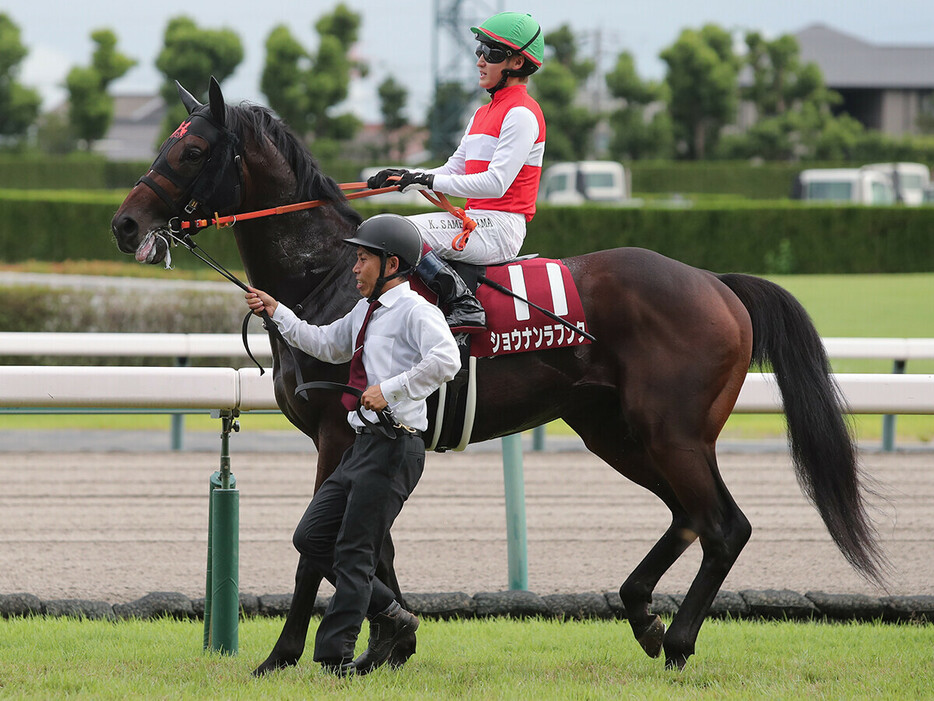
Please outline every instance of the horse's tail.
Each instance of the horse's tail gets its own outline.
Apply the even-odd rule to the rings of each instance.
[[[797,300],[784,289],[764,279],[742,274],[724,274],[717,277],[737,295],[749,312],[753,331],[752,365],[770,364],[781,392],[788,428],[790,448],[799,485],[818,510],[832,538],[852,566],[868,579],[883,585],[887,562],[877,543],[875,530],[867,514],[863,497],[856,447],[845,419],[845,401],[831,374],[830,364],[821,340],[808,314]]]

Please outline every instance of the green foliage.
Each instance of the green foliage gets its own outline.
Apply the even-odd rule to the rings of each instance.
[[[633,56],[627,51],[618,56],[616,67],[605,77],[611,96],[625,100],[625,105],[611,114],[608,119],[613,132],[609,147],[609,155],[616,160],[627,160],[651,158],[666,158],[674,155],[674,139],[673,126],[668,112],[660,109],[647,121],[646,107],[649,103],[660,99],[664,91],[662,87],[655,83],[642,81],[637,75]]]
[[[383,127],[383,142],[381,152],[376,155],[374,160],[384,162],[399,162],[407,147],[409,136],[401,129],[408,124],[404,111],[408,94],[404,86],[397,82],[390,76],[381,83],[378,88]]]
[[[68,120],[66,116],[56,112],[51,112],[44,115],[38,125],[36,142],[40,151],[44,154],[59,156],[74,152],[77,147],[77,141],[73,134]],[[2,176],[0,176],[0,187],[16,187],[17,185],[3,182]],[[30,185],[23,185],[23,187],[36,187],[42,184],[35,182]]]
[[[675,43],[661,52],[660,56],[668,66],[666,80],[670,93],[669,112],[681,138],[685,141],[687,158],[702,159],[715,148],[721,128],[733,120],[738,102],[737,78],[739,63],[732,51],[730,34],[716,25],[707,24],[700,30],[684,29]]]
[[[743,62],[751,69],[752,84],[742,90],[742,96],[755,106],[759,120],[745,133],[724,136],[715,156],[730,159],[759,157],[768,160],[788,160],[807,159],[840,160],[850,159],[864,132],[862,125],[848,115],[833,116],[831,108],[841,102],[840,96],[826,87],[819,69],[815,63],[800,64],[798,42],[789,34],[768,42],[757,31],[746,34],[747,52]]]
[[[351,60],[349,55],[351,46],[356,40],[362,17],[342,3],[337,5],[332,13],[323,15],[314,25],[320,37],[317,51],[313,54],[302,46],[285,24],[273,28],[266,40],[266,60],[261,79],[260,86],[271,107],[299,134],[315,141],[317,152],[322,150],[321,142],[333,142],[322,147],[327,151],[334,150],[338,141],[351,139],[359,127],[359,121],[351,113],[333,114],[333,108],[348,97],[352,71],[365,71],[365,65]]]
[[[930,272],[934,266],[934,208],[811,206],[789,203],[739,201],[722,204],[697,205],[689,209],[649,206],[634,208],[540,206],[522,250],[559,258],[620,246],[646,247],[695,266],[718,271],[766,272],[780,260],[782,247],[786,245],[796,273],[845,273]],[[124,194],[0,191],[0,261],[13,262],[31,259],[57,261],[73,259],[128,260],[114,247],[109,223]],[[198,242],[225,266],[239,267],[239,255],[230,232],[211,229],[198,233]],[[420,207],[385,207],[376,202],[354,205],[366,217],[384,210],[407,214],[425,210]],[[193,270],[201,264],[181,249],[173,259],[176,266]]]
[[[212,75],[221,83],[232,74],[243,59],[244,52],[240,37],[231,29],[209,29],[200,27],[189,17],[179,16],[169,20],[164,33],[163,47],[157,57],[156,66],[165,78],[160,92],[168,107],[161,134],[157,140],[158,144],[185,119],[187,112],[178,100],[175,80],[179,82],[193,95],[205,102],[210,79]]]
[[[69,93],[69,120],[73,135],[84,142],[85,150],[90,150],[93,142],[104,137],[113,120],[114,110],[114,99],[106,92],[110,83],[123,75],[136,64],[135,60],[124,55],[116,50],[117,38],[111,30],[100,29],[91,32],[91,39],[96,45],[90,67],[73,67],[66,77],[66,86]]]
[[[436,85],[433,100],[427,116],[427,123],[430,131],[429,140],[429,147],[433,157],[437,159],[445,159],[453,153],[459,144],[465,125],[465,113],[473,97],[474,93],[464,88],[459,82],[451,81]]]
[[[0,13],[0,137],[9,137],[15,140],[21,139],[38,116],[41,99],[38,91],[24,86],[17,80],[20,64],[29,52],[21,41],[19,28],[6,13]]]
[[[816,207],[776,203],[698,205],[688,210],[651,207],[625,209],[593,208],[540,208],[522,251],[564,256],[619,246],[642,246],[695,266],[720,271],[766,273],[784,239],[794,259],[794,273],[833,273],[930,272],[934,266],[934,239],[927,233],[934,224],[934,209],[843,207]]]
[[[149,162],[119,162],[107,161],[102,155],[74,152],[67,155],[44,156],[36,155],[0,155],[0,188],[8,188],[29,190],[80,189],[129,189],[148,168]],[[57,138],[66,141],[62,148],[66,148],[69,137],[67,126],[63,121],[56,125]]]
[[[541,107],[547,123],[547,139],[546,158],[550,161],[579,160],[592,152],[592,133],[601,116],[584,107],[574,103],[580,84],[571,69],[561,63],[549,62],[533,76],[534,94]]]
[[[545,35],[545,44],[552,49],[554,55],[532,78],[532,92],[540,104],[547,123],[547,145],[545,158],[552,161],[581,160],[592,153],[593,131],[602,116],[587,107],[575,104],[578,92],[595,67],[592,61],[581,61],[577,59],[575,39],[568,25],[563,25],[558,29]]]

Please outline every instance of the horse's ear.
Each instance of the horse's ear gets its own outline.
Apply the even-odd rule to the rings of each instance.
[[[203,105],[193,96],[177,81],[175,81],[179,98],[189,114]]]
[[[211,112],[214,119],[219,125],[224,126],[226,119],[226,107],[223,95],[219,84],[215,77],[211,75],[209,93],[209,100]]]

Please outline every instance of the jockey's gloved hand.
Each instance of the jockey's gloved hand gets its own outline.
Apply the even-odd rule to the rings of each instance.
[[[388,168],[381,170],[367,180],[367,186],[371,189],[380,188],[395,185],[397,181],[388,179],[393,176],[400,176],[408,171],[398,168]]]
[[[433,189],[434,175],[429,173],[404,171],[397,183],[401,192],[406,192],[414,190],[418,190]]]

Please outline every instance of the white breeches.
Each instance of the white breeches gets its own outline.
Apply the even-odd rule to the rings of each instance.
[[[424,242],[431,246],[441,258],[483,265],[501,263],[516,258],[521,247],[526,233],[526,221],[524,215],[508,212],[485,210],[467,210],[467,215],[477,222],[477,226],[471,234],[463,251],[457,251],[452,248],[452,241],[462,232],[462,223],[457,217],[443,210],[410,216],[409,220],[416,224]]]

